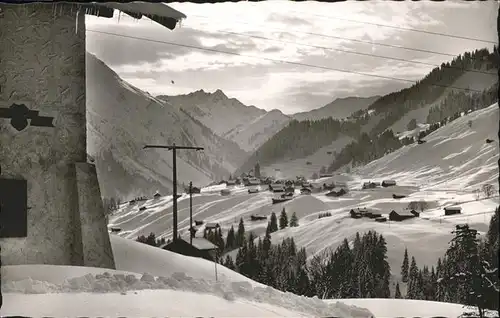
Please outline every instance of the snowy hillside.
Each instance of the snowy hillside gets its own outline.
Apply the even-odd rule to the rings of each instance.
[[[330,117],[341,119],[346,118],[350,116],[354,113],[360,110],[364,110],[368,108],[374,101],[381,96],[374,96],[372,97],[354,97],[340,98],[336,99],[332,102],[320,108],[307,112],[296,113],[292,117],[297,120],[317,120],[325,118]]]
[[[212,93],[205,92],[204,90],[200,90],[186,95],[170,96],[162,95],[158,96],[159,99],[167,101],[175,106],[183,109],[213,131],[219,136],[224,137],[237,143],[240,147],[246,151],[253,151],[270,137],[281,129],[290,119],[278,110],[267,112],[254,106],[246,106],[236,99],[227,97],[220,89]]]
[[[179,183],[192,181],[201,185],[209,183],[214,179],[227,175],[239,165],[246,155],[235,143],[216,136],[212,131],[173,106],[157,99],[123,81],[101,61],[91,54],[87,54],[87,105],[88,153],[95,158],[103,196],[116,196],[124,198],[141,195],[151,195],[158,190],[164,192],[171,189],[172,183],[171,153],[165,150],[142,149],[145,144],[162,144],[201,145],[205,147],[205,152],[178,151]]]
[[[344,147],[349,143],[353,141],[353,138],[346,136],[341,136],[329,145],[321,148],[311,155],[300,159],[290,160],[280,162],[261,168],[261,171],[267,175],[282,178],[294,178],[298,175],[303,176],[307,178],[311,177],[314,173],[319,173],[323,167],[328,167],[334,158],[336,152]]]
[[[499,144],[497,138],[499,118],[499,112],[498,103],[471,113],[461,117],[430,134],[425,139],[427,143],[406,146],[394,152],[359,169],[358,173],[369,178],[384,178],[390,176],[407,184],[418,185],[426,189],[436,190],[434,189],[472,190],[476,188],[482,183],[489,183],[496,184],[498,177],[498,164]],[[492,143],[486,143],[486,139],[496,140]],[[469,127],[469,120],[473,124]]]
[[[117,266],[117,271],[85,267],[40,265],[2,266],[2,288],[4,296],[3,315],[18,315],[34,317],[106,316],[141,317],[164,316],[201,316],[250,317],[307,317],[314,316],[369,317],[373,316],[368,310],[334,301],[326,302],[318,299],[301,297],[288,293],[284,293],[250,280],[222,266],[217,266],[217,280],[216,282],[214,263],[201,259],[188,257],[151,247],[144,244],[112,236],[112,244]]]
[[[281,111],[275,109],[275,110],[270,111],[258,118],[245,124],[235,128],[227,132],[224,137],[237,143],[243,149],[247,151],[254,151],[272,136],[279,131],[289,122],[290,118],[282,113]]]
[[[249,194],[245,187],[229,187],[233,192],[228,196],[222,196],[218,193],[225,185],[203,189],[202,194],[193,196],[193,219],[208,222],[219,222],[225,231],[232,225],[236,227],[240,218],[244,219],[246,229],[258,235],[263,235],[268,221],[250,221],[250,214],[268,215],[274,211],[278,214],[284,206],[289,215],[295,211],[299,219],[299,227],[289,228],[273,233],[272,240],[276,244],[286,237],[294,237],[297,246],[305,247],[309,256],[330,248],[336,248],[344,238],[352,239],[356,232],[363,233],[373,229],[384,235],[388,244],[388,259],[394,278],[398,279],[398,273],[405,247],[416,258],[418,265],[433,265],[447,248],[455,224],[467,222],[483,233],[499,201],[497,196],[477,199],[473,191],[486,182],[494,184],[498,176],[498,142],[486,144],[485,138],[495,139],[499,112],[496,104],[485,109],[474,112],[439,129],[427,137],[427,144],[407,146],[344,177],[351,189],[350,193],[340,198],[327,197],[324,193],[309,195],[300,195],[288,202],[272,205],[271,200],[273,194],[263,188],[260,193]],[[154,232],[158,236],[170,238],[172,217],[171,196],[148,201],[138,206],[123,205],[110,219],[110,226],[122,228],[120,235],[131,239]],[[368,207],[378,210],[385,216],[393,209],[405,209],[410,201],[426,200],[429,208],[423,212],[420,218],[398,222],[378,223],[371,219],[351,219],[348,212],[351,208]],[[183,196],[179,203],[179,232],[186,238],[189,225],[189,201]],[[389,188],[361,190],[362,183],[369,180],[381,182],[385,177],[398,181],[398,186]],[[463,210],[461,215],[443,216],[443,207],[459,204]],[[318,184],[327,183],[340,177],[317,179]],[[318,219],[318,213],[330,211],[333,216]],[[406,198],[394,200],[392,193],[405,194]],[[139,211],[139,206],[148,206],[147,210]],[[472,129],[466,124],[469,120],[473,121]],[[198,231],[203,232],[203,225]]]

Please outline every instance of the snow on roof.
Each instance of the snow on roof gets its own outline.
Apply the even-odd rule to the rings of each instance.
[[[192,245],[199,250],[213,250],[218,248],[218,247],[206,239],[202,238],[193,238],[192,241]],[[185,241],[189,243],[189,240],[185,240]]]
[[[139,19],[144,16],[166,27],[171,30],[173,30],[179,21],[187,17],[186,15],[174,9],[167,5],[160,3],[152,3],[137,1],[138,2],[122,3],[116,2],[94,3],[93,4],[97,9],[100,7],[104,7],[110,9],[115,9],[133,17]]]
[[[209,222],[211,223],[206,223],[205,228],[213,228],[220,227],[220,225],[218,223],[214,222]]]
[[[404,209],[405,210],[397,210],[399,211],[392,210],[391,213],[395,213],[401,216],[416,216],[410,211],[412,210],[408,210]]]
[[[463,209],[459,206],[447,206],[449,207],[444,207],[444,210],[459,210]]]

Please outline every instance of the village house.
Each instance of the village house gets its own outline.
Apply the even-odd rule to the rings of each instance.
[[[307,187],[304,187],[300,189],[301,194],[311,194],[312,192],[312,190],[311,189]]]
[[[322,185],[323,190],[331,191],[332,190],[335,188],[335,184],[333,182],[329,184],[323,183],[323,187]]]
[[[251,215],[250,219],[252,220],[250,221],[254,221],[265,220],[268,218],[266,216],[256,215]]]
[[[445,214],[445,216],[460,214],[462,210],[460,206],[449,206],[451,207],[446,207],[444,208]]]
[[[406,197],[406,195],[398,194],[392,194],[393,199],[401,199]]]
[[[232,179],[233,180],[228,180],[226,183],[227,186],[232,186],[236,185],[236,180]]]
[[[249,178],[245,180],[244,183],[245,186],[249,186],[260,185],[261,181],[259,179],[255,178]]]
[[[396,181],[392,180],[384,180],[381,185],[383,186],[381,187],[389,187],[394,186],[396,185]]]
[[[332,177],[334,175],[332,174],[320,174],[319,177],[322,178]]]
[[[157,192],[156,192],[153,197],[155,199],[157,199],[161,197],[161,194]]]
[[[111,227],[110,229],[111,233],[117,233],[121,232],[121,228]]]
[[[200,194],[201,192],[201,188],[193,186],[191,188],[191,193],[194,194]],[[188,195],[190,192],[190,191],[189,187],[186,187],[185,191]]]
[[[258,193],[259,191],[259,189],[257,188],[249,188],[248,191],[249,194]]]
[[[355,209],[351,209],[350,212],[351,217],[356,218],[364,217],[373,218],[381,217],[382,215],[381,213],[375,210],[366,208],[359,208]]]
[[[328,196],[339,197],[345,195],[347,192],[347,190],[343,187],[339,188],[335,188],[333,189],[325,195]]]
[[[376,182],[366,182],[364,183],[363,184],[362,189],[364,190],[369,189],[373,189],[378,187],[379,185],[380,187],[380,183]]]
[[[405,209],[405,210],[398,211],[392,210],[389,214],[389,220],[394,221],[402,221],[413,218],[418,217],[419,217],[420,214],[417,211],[413,210],[409,210]]]
[[[218,247],[206,239],[193,237],[192,240],[192,245],[187,241],[181,238],[170,242],[160,247],[161,248],[168,251],[187,256],[202,258],[211,261],[216,261],[217,255],[217,251]]]
[[[220,227],[219,223],[209,222],[211,223],[206,223],[204,231],[204,235],[205,235],[210,232],[214,232],[220,229]]]
[[[269,189],[271,192],[278,193],[285,192],[285,188],[283,184],[274,183],[274,184],[269,185]]]
[[[360,212],[353,209],[351,209],[350,212],[351,219],[352,218],[358,219],[363,217]]]

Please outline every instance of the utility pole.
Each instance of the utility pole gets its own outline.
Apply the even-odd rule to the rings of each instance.
[[[177,215],[177,170],[176,153],[177,149],[186,149],[200,151],[205,149],[203,147],[183,146],[178,146],[174,143],[173,145],[148,145],[144,146],[144,149],[151,148],[158,148],[163,149],[172,150],[173,160],[172,159],[173,175],[173,241],[176,241],[178,239],[177,228],[178,224]]]
[[[189,185],[189,191],[190,209],[190,225],[189,229],[190,235],[190,243],[192,246],[192,240],[194,233],[193,234],[194,229],[193,228],[192,211],[192,182],[190,182]]]

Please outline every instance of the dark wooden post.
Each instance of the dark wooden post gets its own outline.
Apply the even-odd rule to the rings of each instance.
[[[189,229],[190,235],[190,243],[192,246],[192,240],[194,233],[192,215],[192,182],[189,183],[189,188],[190,212],[190,225]]]
[[[171,240],[175,241],[178,239],[177,230],[178,225],[177,210],[177,177],[176,154],[176,149],[190,149],[198,151],[205,149],[203,147],[183,146],[178,146],[174,143],[173,145],[148,145],[144,146],[144,149],[149,148],[160,148],[170,150],[172,150],[173,154],[173,239]]]

